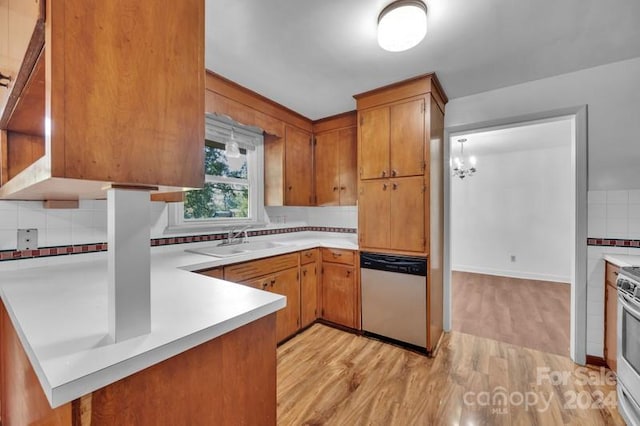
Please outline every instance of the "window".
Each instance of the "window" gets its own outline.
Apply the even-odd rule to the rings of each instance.
[[[255,224],[262,220],[263,197],[262,166],[263,159],[262,134],[259,129],[240,125],[225,117],[206,115],[206,139],[204,144],[205,158],[205,181],[203,189],[186,192],[184,203],[176,203],[170,211],[169,229],[176,228],[182,231],[186,228],[210,228],[217,225],[224,226]],[[227,156],[226,145],[233,140],[238,144],[240,153],[238,157]]]

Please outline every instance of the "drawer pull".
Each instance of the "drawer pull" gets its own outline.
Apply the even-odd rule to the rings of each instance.
[[[306,254],[305,252],[305,256],[309,258],[310,256],[311,258],[313,254],[311,252],[307,252]]]
[[[341,257],[342,255],[342,253],[338,253],[334,252],[332,253],[334,258]]]
[[[334,186],[333,189],[334,192],[338,190],[338,187],[336,186]]]
[[[0,86],[7,88],[9,87],[9,83],[12,81],[12,77],[7,75],[4,75],[1,71],[0,73],[0,80],[7,80],[7,82],[0,82]]]

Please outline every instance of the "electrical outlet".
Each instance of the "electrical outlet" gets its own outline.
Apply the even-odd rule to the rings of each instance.
[[[515,255],[512,255],[510,256],[511,262],[516,262],[516,257]]]
[[[23,250],[33,250],[38,248],[38,230],[33,228],[29,229],[18,229],[17,242],[17,249],[22,251]]]

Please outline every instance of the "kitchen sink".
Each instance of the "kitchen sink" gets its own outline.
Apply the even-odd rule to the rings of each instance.
[[[216,257],[229,257],[236,256],[262,250],[267,250],[269,249],[283,246],[285,244],[281,244],[268,241],[256,241],[254,242],[249,242],[237,244],[209,246],[195,249],[187,249],[186,252],[190,252],[200,254]]]

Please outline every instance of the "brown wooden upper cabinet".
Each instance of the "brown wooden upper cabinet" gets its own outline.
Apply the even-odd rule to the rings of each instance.
[[[424,150],[425,138],[425,100],[421,98],[392,104],[365,110],[360,113],[360,178],[364,180],[384,178],[423,175],[425,170]]]
[[[355,205],[357,197],[356,161],[357,133],[356,126],[342,129],[329,131],[316,134],[315,147],[316,205],[321,206]]]
[[[430,254],[437,257],[442,252],[443,166],[443,139],[444,107],[447,100],[434,74],[427,74],[357,95],[359,176],[358,185],[358,225],[360,249],[415,255]]]
[[[3,28],[2,37],[0,41],[0,85],[0,118],[4,115],[6,105],[11,94],[15,91],[11,104],[15,104],[15,100],[19,96],[20,88],[25,81],[26,75],[18,79],[20,68],[28,49],[30,40],[37,26],[40,32],[44,31],[43,0],[28,1],[8,0],[1,0],[0,5],[0,28]],[[32,68],[36,57],[26,59]]]
[[[422,177],[409,177],[407,178],[396,178],[388,180],[368,180],[361,183],[359,203],[360,217],[359,225],[361,237],[360,244],[370,249],[388,249],[424,253],[426,248],[425,221],[425,189]]]
[[[306,206],[313,205],[313,187],[312,183],[313,179],[312,169],[313,161],[313,142],[311,133],[291,126],[286,126],[285,143],[285,205],[292,206]]]
[[[105,185],[116,184],[156,187],[163,191],[201,187],[204,181],[203,158],[204,123],[204,0],[186,0],[167,9],[153,0],[131,1],[87,2],[82,0],[46,1],[45,19],[35,25],[11,94],[18,97],[13,108],[5,108],[0,124],[2,145],[0,151],[0,198],[27,199],[58,199],[103,198]]]

